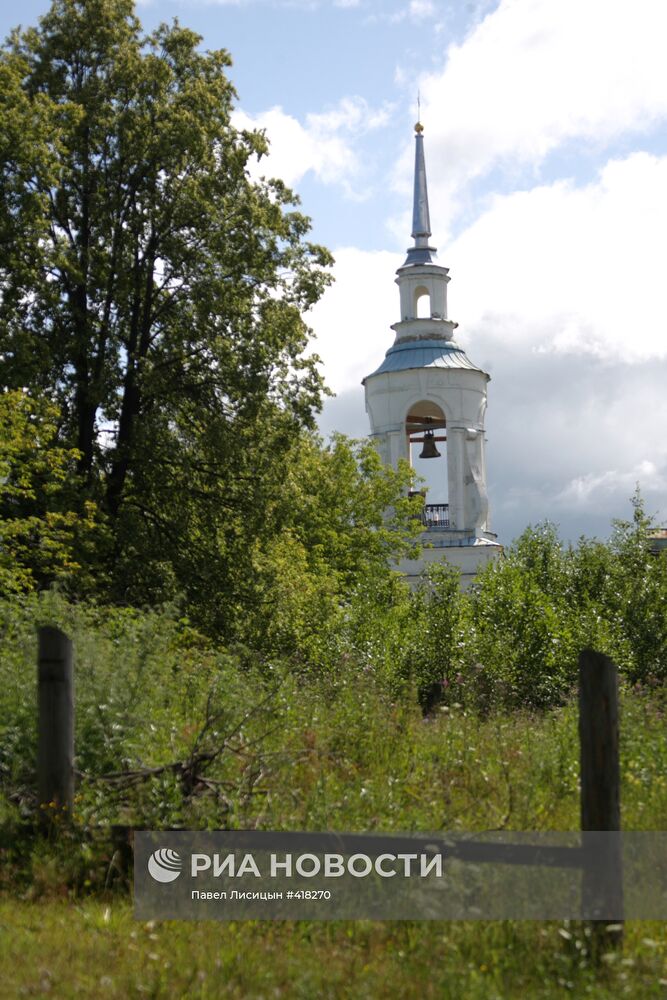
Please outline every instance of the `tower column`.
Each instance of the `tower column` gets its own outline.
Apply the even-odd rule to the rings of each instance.
[[[465,522],[465,503],[463,485],[464,453],[465,443],[465,427],[449,424],[447,430],[447,446],[449,517],[451,529],[462,530],[469,526]]]
[[[391,459],[391,464],[395,469],[398,465],[399,459],[409,460],[409,450],[405,433],[403,428],[400,430],[392,432],[389,436],[389,440]]]

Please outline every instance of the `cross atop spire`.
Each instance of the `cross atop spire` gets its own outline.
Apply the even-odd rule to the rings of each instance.
[[[432,256],[435,252],[435,248],[429,246],[428,239],[431,235],[423,136],[423,125],[418,121],[415,126],[415,159],[414,182],[412,236],[416,244],[408,250],[404,266],[414,264],[434,263]]]

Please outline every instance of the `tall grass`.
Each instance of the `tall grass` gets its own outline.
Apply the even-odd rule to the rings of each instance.
[[[194,828],[371,831],[430,831],[464,829],[569,830],[579,826],[577,710],[572,700],[550,711],[497,709],[481,715],[452,700],[424,719],[415,698],[399,697],[383,676],[342,663],[335,673],[305,678],[276,664],[249,665],[235,654],[213,648],[173,614],[72,607],[52,594],[5,612],[3,654],[0,671],[0,817],[4,817],[5,883],[15,881],[35,892],[50,889],[50,865],[72,892],[109,886],[108,849],[91,847],[97,828],[115,824]],[[60,623],[73,635],[76,652],[76,741],[78,784],[73,825],[53,845],[16,836],[35,816],[36,621]],[[667,829],[667,742],[665,738],[665,703],[659,688],[624,688],[622,696],[623,827],[627,829]]]

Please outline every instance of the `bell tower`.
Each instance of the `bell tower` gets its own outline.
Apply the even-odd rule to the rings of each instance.
[[[422,446],[419,458],[435,461],[440,493],[447,497],[447,502],[429,503],[427,493],[423,516],[422,555],[419,560],[403,562],[399,568],[415,584],[426,567],[432,562],[445,560],[460,568],[462,587],[471,583],[480,568],[503,551],[490,529],[486,480],[484,423],[489,375],[474,365],[453,338],[457,325],[448,318],[447,299],[448,269],[435,261],[436,250],[430,244],[431,233],[424,150],[423,126],[418,122],[415,128],[415,158],[412,236],[414,242],[396,276],[400,299],[400,318],[392,327],[396,337],[380,366],[363,380],[372,437],[384,462],[395,467],[401,457],[413,464],[413,448]]]

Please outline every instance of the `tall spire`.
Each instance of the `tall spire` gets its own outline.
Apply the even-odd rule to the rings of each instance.
[[[426,174],[423,141],[423,126],[418,122],[415,127],[415,159],[414,182],[413,221],[411,234],[414,239],[426,238],[431,235]]]
[[[435,248],[429,246],[428,239],[431,235],[427,185],[423,138],[423,126],[418,121],[415,127],[415,159],[412,236],[416,244],[407,251],[407,256],[404,266],[414,264],[434,263],[432,256],[435,252]]]

